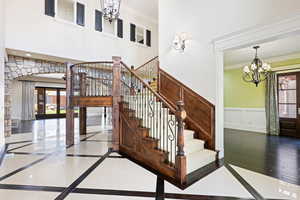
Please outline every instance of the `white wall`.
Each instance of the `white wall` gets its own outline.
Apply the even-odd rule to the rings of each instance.
[[[11,93],[12,99],[11,115],[12,119],[21,120],[22,102],[22,82],[20,81],[16,81],[16,80],[12,82],[11,89]]]
[[[124,38],[121,39],[95,31],[95,8],[101,9],[100,0],[79,0],[86,5],[85,15],[86,15],[85,21],[86,25],[84,27],[44,15],[44,0],[28,0],[24,1],[16,0],[5,0],[6,2],[6,29],[6,48],[26,51],[70,59],[86,61],[105,60],[111,60],[112,55],[117,55],[122,56],[123,60],[129,65],[135,65],[137,66],[158,55],[158,25],[135,11],[124,7],[121,11],[121,18],[124,19]],[[152,31],[152,47],[148,48],[129,41],[129,23],[131,22],[143,26]]]
[[[164,0],[159,2],[159,50],[161,66],[163,68],[211,102],[216,103],[217,90],[216,85],[217,80],[215,52],[212,43],[213,39],[223,36],[230,33],[239,31],[263,24],[267,24],[273,22],[295,15],[300,12],[300,1],[296,0],[246,0],[242,1],[238,0],[228,0],[224,1],[210,0],[189,0],[188,2],[180,0]],[[185,53],[183,54],[171,50],[171,45],[176,33],[180,33],[185,32],[189,34],[192,39],[188,41]],[[223,150],[223,132],[221,127],[216,134],[216,139],[217,149]]]
[[[266,133],[266,118],[265,109],[261,108],[225,108],[225,125],[224,123],[225,128],[241,130],[249,131],[253,132]]]
[[[4,47],[4,0],[0,0],[0,151],[4,143],[4,54],[5,56]]]

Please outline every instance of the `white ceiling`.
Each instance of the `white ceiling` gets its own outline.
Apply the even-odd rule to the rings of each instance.
[[[126,7],[130,8],[147,16],[153,19],[154,20],[158,20],[158,0],[122,0],[121,5],[121,6],[123,5]]]
[[[300,53],[300,35],[296,36],[291,36],[287,38],[261,44],[257,44],[260,46],[258,53],[259,58],[264,59],[268,59],[273,58],[290,55],[293,54]],[[251,47],[225,52],[224,59],[225,68],[227,67],[231,67],[240,64],[249,63],[253,60],[255,53],[255,52],[251,45]]]

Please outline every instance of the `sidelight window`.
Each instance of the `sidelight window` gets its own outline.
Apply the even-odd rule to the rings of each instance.
[[[296,118],[297,116],[297,84],[296,75],[282,75],[278,77],[278,87],[279,107],[279,116],[282,118]]]

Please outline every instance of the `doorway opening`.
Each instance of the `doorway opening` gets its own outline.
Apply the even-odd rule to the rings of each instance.
[[[258,57],[263,61],[271,65],[272,69],[266,81],[259,83],[258,87],[253,83],[244,81],[243,76],[245,72],[245,66],[250,66],[255,56],[255,52],[252,47],[258,44],[236,49],[225,51],[224,56],[224,124],[225,161],[236,166],[276,178],[294,184],[300,184],[298,179],[299,173],[300,160],[296,153],[300,147],[300,129],[299,122],[300,114],[299,110],[300,102],[300,35],[290,35],[286,37],[268,42],[259,43],[261,47]]]
[[[66,114],[66,89],[64,88],[58,88],[36,87],[34,92],[35,98],[35,107],[34,105],[36,119],[46,119],[61,118],[65,118]]]

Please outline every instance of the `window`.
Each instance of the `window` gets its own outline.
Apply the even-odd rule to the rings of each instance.
[[[46,105],[46,113],[44,114],[56,114],[57,112],[57,91],[54,89],[46,89],[45,93]]]
[[[136,25],[134,24],[130,24],[130,41],[135,42],[136,40]]]
[[[117,22],[117,35],[119,38],[123,38],[123,20],[122,19],[118,19]]]
[[[98,31],[102,32],[102,14],[103,16],[102,12],[101,12],[97,10],[95,12],[95,30]]]
[[[146,45],[149,47],[151,47],[151,31],[147,30],[146,31]]]
[[[69,0],[58,0],[57,3],[57,16],[62,19],[70,22],[74,22],[74,2]]]
[[[77,3],[77,20],[76,20],[78,25],[83,26],[85,26],[85,6],[83,4],[79,3]]]
[[[280,118],[296,118],[297,116],[297,83],[297,79],[296,75],[280,75],[278,78],[278,86],[279,106],[279,114]]]
[[[59,90],[60,96],[60,103],[59,101],[60,105],[60,110],[59,108],[60,114],[65,114],[66,112],[66,91],[63,90]]]
[[[146,30],[142,27],[141,26],[137,26],[134,24],[130,24],[130,41],[139,43],[140,44],[145,45],[149,47],[151,47],[151,32],[150,30]]]
[[[55,16],[55,0],[45,0],[45,15],[47,15],[53,17]]]

